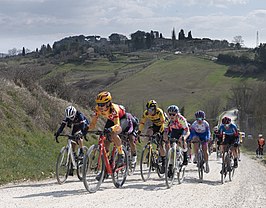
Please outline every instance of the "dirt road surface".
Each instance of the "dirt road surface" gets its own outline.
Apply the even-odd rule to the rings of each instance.
[[[221,162],[216,160],[215,154],[212,154],[210,160],[210,173],[204,175],[204,179],[203,183],[199,183],[196,166],[190,163],[187,167],[186,172],[186,178],[182,184],[174,184],[172,188],[167,190],[164,179],[159,179],[155,173],[151,175],[151,179],[146,182],[142,182],[139,170],[136,171],[135,175],[128,177],[126,182],[122,188],[118,189],[114,187],[111,179],[107,179],[101,186],[100,190],[92,195],[85,190],[83,183],[78,181],[77,177],[70,177],[66,183],[62,185],[58,185],[55,178],[38,182],[28,182],[16,184],[10,184],[0,187],[0,208],[36,208],[40,207],[55,208],[84,207],[100,208],[117,207],[123,207],[127,208],[132,207],[157,208],[172,207],[184,207],[188,208],[192,207],[202,208],[226,207],[235,208],[266,208],[266,167],[242,154],[242,159],[236,172],[232,182],[226,181],[225,185],[220,183],[220,176]]]

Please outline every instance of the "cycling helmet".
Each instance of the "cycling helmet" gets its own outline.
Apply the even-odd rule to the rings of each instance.
[[[66,118],[68,118],[72,120],[75,118],[77,112],[76,108],[72,106],[68,106],[65,110],[65,114]]]
[[[231,122],[231,118],[227,117],[224,117],[222,120],[222,124],[230,124]]]
[[[97,95],[96,101],[95,99],[96,103],[106,103],[112,100],[112,96],[111,96],[110,92],[104,91],[100,93]]]
[[[167,112],[170,113],[177,113],[175,114],[179,113],[179,108],[175,105],[171,105],[167,108]]]
[[[200,119],[205,119],[205,112],[201,110],[200,110],[196,112],[195,115],[196,119],[202,118]]]
[[[157,107],[157,102],[155,100],[151,100],[149,101],[148,101],[146,105],[147,109],[154,108],[156,109]]]
[[[263,135],[261,134],[257,135],[260,137],[263,137]]]

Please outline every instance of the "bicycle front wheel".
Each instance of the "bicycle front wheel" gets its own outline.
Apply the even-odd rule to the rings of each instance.
[[[197,164],[198,168],[198,172],[200,181],[201,183],[203,179],[203,173],[204,165],[204,161],[202,153],[198,153],[198,160]]]
[[[231,156],[229,159],[229,165],[228,166],[229,168],[228,173],[229,171],[228,177],[229,175],[229,181],[232,181],[234,174],[235,169],[233,164],[234,162],[233,158]]]
[[[77,162],[77,175],[80,181],[84,180],[83,179],[83,175],[82,177],[83,171],[83,159],[78,159]],[[88,150],[89,149],[85,146],[83,146],[83,149],[82,147],[84,155],[86,155],[86,154]]]
[[[177,167],[176,169],[176,162],[174,162],[174,154],[176,154],[175,150],[173,149],[175,148],[170,148],[167,154],[166,160],[165,175],[166,184],[167,188],[169,188],[173,185],[176,171]]]
[[[82,171],[83,181],[84,185],[87,191],[91,193],[95,193],[99,188],[103,180],[105,173],[105,167],[102,155],[100,154],[100,150],[98,146],[99,145],[92,145],[87,152],[84,157],[83,162],[83,173]]]
[[[56,177],[59,184],[63,184],[67,180],[68,174],[70,167],[70,157],[68,155],[68,149],[67,147],[63,147],[60,152],[57,159],[56,168]]]
[[[115,162],[115,166],[113,170],[112,179],[114,184],[116,188],[118,188],[122,187],[126,180],[128,173],[128,157],[127,152],[123,146],[124,158],[124,162],[122,166],[117,166]],[[118,154],[117,150],[114,157],[114,161],[117,161],[118,157]]]
[[[183,182],[185,174],[185,167],[187,167],[183,165],[183,160],[184,160],[183,156],[181,152],[178,152],[177,155],[177,160],[176,164],[177,168],[177,175],[178,183],[181,184]]]
[[[146,145],[143,149],[141,154],[140,167],[140,171],[142,179],[144,182],[148,180],[150,177],[152,166],[152,158],[151,158],[152,156],[151,151],[153,151],[149,148],[152,148],[148,145]]]

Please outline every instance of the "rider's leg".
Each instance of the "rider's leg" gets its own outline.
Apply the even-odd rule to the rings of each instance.
[[[136,140],[135,136],[131,134],[128,138],[129,138],[129,142],[131,151],[132,159],[132,163],[135,164],[137,160],[136,144],[135,141]]]

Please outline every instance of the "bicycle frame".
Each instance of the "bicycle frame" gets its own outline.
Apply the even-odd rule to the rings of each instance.
[[[105,167],[108,174],[113,174],[113,170],[112,172],[114,165],[115,161],[113,159],[111,164],[110,165],[109,159],[107,155],[107,153],[104,143],[107,138],[102,134],[100,134],[100,136],[98,144],[100,147],[100,157],[98,157],[98,166],[100,163],[101,158],[102,154],[104,158]],[[114,146],[111,154],[111,158],[114,158],[114,155],[116,151],[116,148],[114,144]]]

